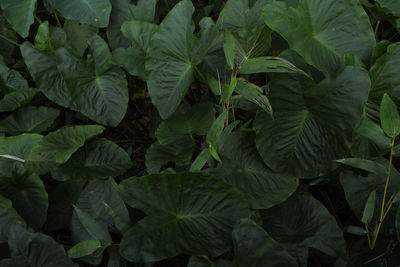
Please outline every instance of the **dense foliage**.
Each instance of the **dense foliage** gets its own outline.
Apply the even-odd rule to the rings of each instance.
[[[400,41],[400,1],[394,0],[181,0],[0,0],[0,242],[0,266],[191,266],[336,266],[400,266],[400,174],[398,169],[400,122]]]

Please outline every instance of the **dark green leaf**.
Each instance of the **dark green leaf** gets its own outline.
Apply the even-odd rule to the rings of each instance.
[[[335,166],[333,160],[342,158],[348,153],[352,139],[353,127],[359,123],[363,107],[366,100],[370,81],[366,72],[359,67],[347,66],[340,75],[333,79],[326,79],[317,85],[313,84],[310,80],[297,76],[290,76],[282,74],[277,75],[271,84],[271,92],[269,99],[274,110],[274,120],[266,112],[259,112],[254,123],[257,134],[256,141],[257,147],[262,157],[269,167],[278,172],[287,172],[297,177],[308,178],[313,178],[331,171]]]
[[[308,248],[315,248],[331,256],[336,257],[343,254],[345,250],[345,242],[342,231],[337,224],[334,218],[322,204],[312,197],[309,193],[301,192],[296,192],[285,202],[272,208],[262,212],[263,223],[263,227],[273,239],[281,244],[288,250],[291,255],[297,259],[301,266],[307,266],[307,256]]]
[[[183,0],[176,5],[168,14],[161,24],[158,31],[154,35],[149,47],[148,54],[146,61],[146,71],[148,71],[148,89],[153,103],[157,108],[162,118],[165,119],[171,116],[177,108],[182,100],[192,80],[194,65],[191,58],[193,38],[193,30],[191,18],[195,9],[189,0]]]
[[[235,255],[234,260],[236,266],[247,266],[251,267],[262,266],[280,267],[281,266],[296,267],[298,266],[295,259],[280,245],[268,235],[263,228],[250,219],[242,219],[234,228],[232,233],[234,244]]]
[[[383,176],[387,175],[387,166],[382,165],[380,162],[358,158],[346,158],[348,159],[343,159],[337,160],[335,161],[342,163],[342,164],[357,168],[379,175],[383,175]]]
[[[342,68],[344,54],[351,53],[357,56],[365,62],[368,62],[375,44],[375,37],[370,24],[368,16],[358,1],[315,0],[305,0],[299,1],[298,8],[288,7],[287,3],[275,1],[263,7],[261,13],[267,25],[286,39],[290,47],[304,57],[307,62],[320,70],[327,76],[334,74]]]
[[[12,92],[22,90],[30,88],[29,87],[27,82],[20,73],[15,70],[10,69],[4,65],[0,64],[0,92],[4,94],[8,94]]]
[[[81,24],[75,21],[71,20],[66,20],[63,26],[63,28],[67,37],[67,42],[78,56],[82,56],[88,45],[88,41],[93,35],[97,34],[98,30],[97,28],[91,25],[87,24]]]
[[[98,179],[103,179],[120,175],[133,165],[129,156],[124,150],[114,143],[105,139],[101,139],[89,143],[81,148],[64,164],[59,166],[56,170],[52,171],[52,177],[58,180],[63,181],[71,179],[85,179],[89,180]]]
[[[60,114],[59,110],[53,108],[43,107],[36,107],[31,106],[20,109],[4,119],[0,123],[0,131],[9,134],[16,135],[24,133],[40,133],[46,130],[52,125],[54,121]]]
[[[4,98],[0,100],[0,112],[11,111],[12,111],[25,105],[28,104],[39,91],[36,89],[32,89],[28,88],[28,89],[12,92],[4,96]]]
[[[28,37],[31,24],[33,24],[34,20],[34,16],[36,8],[36,0],[1,0],[0,3],[2,10],[3,8],[4,15],[10,24],[13,29],[20,35],[24,38]]]
[[[258,154],[253,140],[255,135],[243,132],[240,132],[222,136],[221,141],[222,144],[219,150],[222,160],[222,166],[218,171],[218,176],[238,189],[246,198],[248,202],[253,209],[263,209],[272,207],[286,200],[295,191],[299,184],[298,180],[288,176],[272,172],[264,163]]]
[[[75,20],[81,23],[89,24],[99,28],[107,27],[109,23],[109,18],[111,11],[111,4],[109,0],[71,0],[67,1],[59,0],[47,0],[48,3],[62,14],[64,18],[71,19]]]
[[[206,135],[212,124],[215,118],[215,112],[212,103],[204,103],[200,104],[194,105],[188,108],[187,107],[183,107],[179,109],[168,119],[162,122],[157,129],[155,134],[158,140],[161,145],[166,145],[172,143],[180,138],[185,135],[190,135],[194,134],[201,135]]]
[[[50,237],[41,233],[33,233],[17,224],[12,227],[10,234],[9,245],[11,253],[13,259],[24,262],[23,266],[41,267],[45,266],[54,267],[58,266],[73,267],[77,267],[78,265],[72,262],[67,256],[63,247]]]
[[[228,250],[230,246],[231,232],[234,223],[240,218],[250,216],[247,204],[239,194],[228,185],[221,181],[212,177],[197,173],[180,173],[176,174],[162,174],[124,180],[120,185],[120,191],[123,198],[130,206],[145,211],[149,216],[141,220],[125,233],[121,242],[121,255],[128,260],[135,262],[151,262],[174,256],[181,253],[216,256]]]
[[[6,242],[10,233],[12,226],[16,224],[20,224],[24,226],[25,226],[25,222],[24,221],[17,212],[12,206],[12,202],[6,198],[0,195],[0,243]]]
[[[41,179],[35,174],[24,173],[20,175],[14,175],[14,177],[0,177],[0,194],[5,197],[9,198],[12,202],[13,206],[16,210],[27,223],[31,227],[38,228],[42,227],[46,220],[48,205],[48,195]]]

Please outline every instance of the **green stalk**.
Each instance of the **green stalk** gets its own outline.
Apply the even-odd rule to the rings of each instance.
[[[17,46],[21,46],[21,45],[12,40],[5,36],[1,34],[0,33],[0,38],[1,38],[11,43],[12,44],[16,45]]]

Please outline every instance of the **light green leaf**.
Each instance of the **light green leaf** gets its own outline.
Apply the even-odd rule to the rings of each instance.
[[[239,80],[237,85],[235,91],[236,92],[247,100],[255,104],[261,108],[266,112],[272,116],[273,116],[273,111],[270,103],[267,97],[264,93],[262,89],[256,85],[252,83]]]
[[[299,185],[299,181],[293,177],[287,176],[273,172],[266,166],[258,154],[253,140],[255,135],[243,132],[237,132],[222,136],[219,144],[219,151],[222,161],[222,166],[217,170],[218,176],[239,190],[244,195],[252,209],[265,209],[276,205],[284,201],[292,195]]]
[[[369,223],[372,219],[374,212],[375,208],[376,194],[376,190],[375,190],[370,193],[370,194],[365,205],[362,218],[361,217],[361,222],[365,223]]]
[[[275,1],[263,7],[261,13],[268,27],[280,34],[289,44],[290,48],[299,53],[307,62],[320,70],[327,76],[331,76],[340,70],[343,66],[343,58],[346,53],[351,53],[359,57],[362,61],[367,62],[370,58],[372,50],[375,45],[375,37],[369,19],[362,6],[356,1],[316,0],[300,0],[297,8],[289,7],[287,3]]]
[[[112,239],[109,233],[108,232],[106,225],[97,221],[84,211],[80,209],[76,206],[74,204],[74,213],[77,217],[79,221],[84,228],[91,236],[97,240],[100,240],[103,245],[107,245],[111,243]]]
[[[9,241],[9,246],[12,258],[22,263],[23,266],[41,267],[46,266],[78,267],[78,265],[74,263],[68,258],[62,245],[58,243],[53,239],[51,237],[41,233],[33,233],[16,223],[11,229]]]
[[[72,19],[77,21],[83,23],[89,24],[99,28],[104,28],[108,26],[109,22],[109,18],[111,11],[111,4],[109,0],[71,0],[67,1],[59,0],[47,0],[48,3],[62,14],[63,17],[67,19]]]
[[[43,174],[56,168],[60,164],[65,163],[80,147],[84,145],[86,141],[100,134],[105,129],[101,126],[95,125],[81,125],[79,126],[75,126],[62,128],[43,137],[39,142],[35,144],[27,160],[26,165],[29,169],[39,174]]]
[[[333,160],[342,158],[348,153],[352,140],[353,127],[359,124],[364,104],[366,100],[370,81],[366,71],[358,67],[347,66],[342,73],[333,79],[327,78],[317,85],[299,75],[276,74],[276,78],[270,83],[271,91],[269,99],[274,111],[274,119],[264,112],[259,112],[253,125],[257,133],[256,144],[259,152],[263,159],[270,168],[278,172],[287,172],[297,177],[312,178],[325,174],[336,167]]]
[[[124,180],[119,187],[122,198],[132,207],[143,210],[149,215],[140,221],[125,233],[121,241],[120,251],[122,256],[130,261],[137,262],[150,262],[172,257],[180,253],[216,256],[229,249],[233,224],[240,218],[249,217],[249,210],[246,203],[239,193],[221,180],[199,173],[184,173],[174,174],[162,174]]]
[[[298,73],[306,76],[312,78],[302,70],[291,63],[287,60],[283,58],[277,57],[266,56],[264,57],[250,58],[243,62],[239,70],[239,73],[244,74],[250,74],[267,72],[269,73],[273,72],[290,73]]]
[[[33,24],[34,20],[34,16],[36,8],[36,0],[0,0],[0,4],[6,18],[12,27],[18,34],[24,38],[28,37],[31,24]]]
[[[234,245],[234,261],[237,266],[250,266],[252,267],[261,266],[282,267],[280,266],[294,267],[298,266],[295,259],[279,244],[273,239],[269,235],[263,228],[250,219],[242,219],[235,226],[232,233]]]
[[[26,225],[25,222],[20,216],[17,212],[12,206],[12,202],[8,199],[0,195],[0,243],[7,242],[12,226],[16,224],[20,224],[24,226]]]
[[[59,116],[60,112],[59,110],[53,108],[43,107],[36,107],[31,106],[20,109],[4,119],[0,123],[0,131],[9,134],[16,135],[24,133],[40,133],[44,131],[50,127],[53,123],[55,119]]]
[[[41,50],[52,50],[51,40],[50,29],[48,21],[45,21],[39,25],[39,27],[34,41],[35,47]]]
[[[101,139],[89,143],[81,148],[64,164],[59,166],[56,170],[52,171],[52,177],[60,181],[83,179],[91,180],[98,179],[103,179],[120,175],[133,165],[128,154],[124,150],[114,143],[105,139]]]
[[[190,170],[190,172],[199,172],[205,165],[208,160],[211,156],[211,154],[210,149],[203,149],[196,158],[191,165]]]
[[[11,200],[15,209],[27,223],[30,226],[36,228],[41,228],[45,222],[47,214],[48,204],[48,195],[41,179],[36,174],[20,173],[21,174],[16,174],[12,177],[0,176],[0,195],[4,196]]]
[[[73,259],[78,258],[79,258],[90,255],[94,252],[101,247],[101,242],[97,240],[86,240],[77,244],[70,249],[69,249],[67,253],[69,257]]]
[[[303,192],[296,192],[285,202],[270,209],[262,211],[263,227],[271,237],[273,239],[285,247],[293,257],[295,257],[302,267],[307,267],[307,262],[308,248],[313,248],[321,251],[333,257],[337,257],[345,253],[345,242],[342,231],[337,224],[334,218],[322,204],[312,197],[309,193]]]
[[[206,135],[212,124],[214,120],[215,116],[215,112],[212,103],[206,102],[208,103],[204,103],[191,106],[190,107],[184,106],[176,111],[170,118],[162,122],[156,130],[155,135],[161,145],[166,145],[171,143],[185,135],[190,135],[194,134],[201,135]]]
[[[389,137],[393,138],[397,137],[400,133],[400,118],[396,104],[392,101],[390,97],[385,93],[383,96],[380,108],[380,113],[381,125],[383,130]]]
[[[226,115],[228,111],[226,110],[225,110],[217,117],[209,129],[207,133],[206,142],[210,145],[215,146],[225,126]]]

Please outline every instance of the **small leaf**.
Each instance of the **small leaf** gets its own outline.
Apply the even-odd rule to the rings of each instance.
[[[394,138],[400,134],[400,118],[396,104],[392,101],[388,94],[385,93],[382,99],[381,105],[380,108],[380,114],[381,124],[382,128],[387,135],[392,138]]]
[[[197,157],[193,162],[190,168],[190,172],[197,172],[201,170],[204,166],[211,155],[211,153],[209,149],[205,149],[201,151]]]
[[[363,159],[359,158],[348,158],[344,159],[336,160],[336,162],[342,163],[342,164],[361,169],[375,174],[382,175],[384,175],[383,176],[387,174],[387,168],[383,165],[380,163],[376,161]]]
[[[222,161],[218,154],[218,153],[215,148],[211,145],[210,144],[209,149],[211,154],[214,159],[221,163]]]
[[[364,223],[366,223],[370,222],[373,216],[375,207],[376,194],[376,190],[375,190],[370,193],[370,194],[365,205],[364,211],[363,214],[361,221]]]
[[[206,141],[209,145],[213,145],[215,146],[219,137],[221,134],[225,126],[224,124],[226,119],[227,110],[224,110],[213,123],[207,133]]]
[[[356,235],[365,236],[367,232],[366,233],[366,229],[358,226],[349,225],[344,228],[344,232],[345,232]]]
[[[67,251],[69,257],[73,259],[78,258],[79,258],[90,255],[94,252],[99,248],[101,247],[101,242],[97,240],[86,240],[77,244]]]

